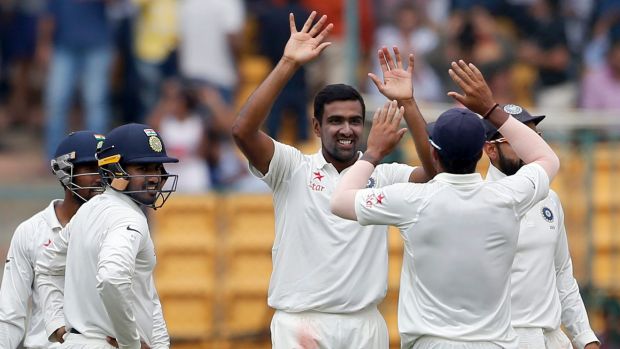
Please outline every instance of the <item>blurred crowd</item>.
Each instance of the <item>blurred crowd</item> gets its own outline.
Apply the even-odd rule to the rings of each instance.
[[[147,122],[160,131],[171,154],[182,161],[174,171],[180,174],[179,190],[189,192],[227,190],[247,192],[266,191],[266,187],[249,174],[246,163],[231,142],[230,127],[244,90],[250,82],[240,69],[242,60],[257,56],[272,65],[278,61],[289,35],[288,12],[294,12],[298,22],[304,21],[311,9],[327,15],[335,25],[329,48],[317,63],[297,72],[275,104],[264,129],[273,137],[280,136],[285,117],[294,119],[296,142],[304,142],[311,138],[308,107],[315,91],[326,83],[352,82],[371,98],[367,103],[383,100],[366,77],[367,71],[380,72],[376,51],[383,46],[399,45],[401,51],[415,53],[415,96],[422,102],[449,102],[445,93],[453,87],[446,71],[450,61],[461,58],[478,64],[500,102],[548,108],[620,109],[620,21],[620,0],[357,0],[357,45],[350,45],[346,21],[352,11],[343,0],[0,0],[0,133],[21,127],[42,135],[48,158],[60,139],[71,130],[86,129],[104,133],[118,123]],[[358,75],[350,82],[350,47],[357,49]]]

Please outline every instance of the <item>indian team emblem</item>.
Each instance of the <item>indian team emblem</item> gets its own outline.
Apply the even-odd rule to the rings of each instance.
[[[520,106],[512,104],[507,104],[509,105],[505,105],[503,109],[504,111],[505,112],[512,115],[516,115],[521,114],[521,113],[523,110]]]
[[[376,185],[376,179],[373,177],[370,177],[368,180],[366,189],[367,188],[374,188]]]
[[[150,136],[149,139],[149,144],[152,150],[156,151],[157,152],[161,152],[163,148],[162,144],[159,138],[155,136]]]
[[[542,215],[545,220],[550,223],[553,222],[554,218],[553,212],[547,207],[543,207],[542,210]]]

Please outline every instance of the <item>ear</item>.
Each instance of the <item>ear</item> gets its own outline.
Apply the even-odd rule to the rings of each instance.
[[[312,125],[313,131],[316,137],[321,137],[321,126],[318,121],[316,117],[312,117]]]
[[[497,160],[498,156],[497,151],[497,147],[495,144],[489,143],[485,143],[483,147],[484,151],[489,158],[492,163],[493,163]]]
[[[434,167],[438,174],[439,173],[444,172],[444,170],[439,159],[439,157],[437,149],[432,146],[430,146],[431,157],[432,161]]]

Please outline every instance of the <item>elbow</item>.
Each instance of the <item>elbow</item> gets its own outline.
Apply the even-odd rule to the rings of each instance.
[[[239,116],[236,121],[233,123],[231,131],[233,138],[238,145],[238,141],[243,138],[243,128],[239,119]]]

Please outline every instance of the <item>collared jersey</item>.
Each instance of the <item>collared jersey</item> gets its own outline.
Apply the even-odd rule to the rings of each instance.
[[[141,338],[151,349],[169,348],[169,339],[152,275],[156,261],[154,248],[145,215],[128,196],[109,188],[102,194],[94,197],[81,207],[67,226],[41,255],[37,264],[37,272],[43,286],[49,285],[46,277],[65,274],[64,299],[64,311],[67,327],[75,329],[87,337],[104,339],[108,336],[115,337],[121,347],[138,345]],[[66,268],[63,261],[66,252]],[[48,291],[41,291],[46,297]]]
[[[550,189],[549,195],[529,210],[521,221],[517,250],[511,272],[511,307],[513,327],[540,328],[548,331],[560,329],[560,322],[564,324],[578,348],[583,348],[588,343],[598,341],[590,326],[586,310],[579,292],[579,288],[573,275],[572,264],[568,246],[562,206],[556,193]],[[490,165],[486,180],[495,181],[507,177],[496,168]]]
[[[272,190],[275,214],[275,238],[272,250],[273,271],[270,282],[268,300],[269,306],[283,311],[296,312],[311,310],[320,312],[339,313],[355,312],[378,303],[384,298],[387,288],[387,226],[362,227],[357,222],[343,219],[330,212],[330,200],[333,192],[346,170],[339,174],[333,165],[325,160],[320,150],[313,155],[305,155],[293,147],[274,141],[275,149],[267,174],[263,177],[254,167],[252,172],[266,182]],[[405,164],[378,165],[367,185],[374,187],[408,181],[413,168]]]
[[[405,244],[405,249],[400,286],[398,319],[403,347],[407,347],[424,335],[459,341],[478,342],[491,342],[505,348],[517,348],[517,337],[510,324],[510,270],[516,250],[520,218],[536,203],[547,195],[549,182],[546,172],[537,164],[530,164],[523,167],[517,174],[495,182],[484,182],[478,173],[462,175],[442,173],[426,184],[398,184],[378,189],[362,189],[356,194],[355,207],[359,224],[390,224],[399,228]]]
[[[42,307],[37,289],[33,287],[34,281],[34,271],[37,254],[62,228],[57,218],[54,207],[62,200],[54,200],[47,207],[19,225],[12,238],[5,265],[2,283],[0,290],[0,348],[11,349],[16,349],[25,335],[24,344],[25,348],[57,348],[58,345],[49,342],[45,333]]]

